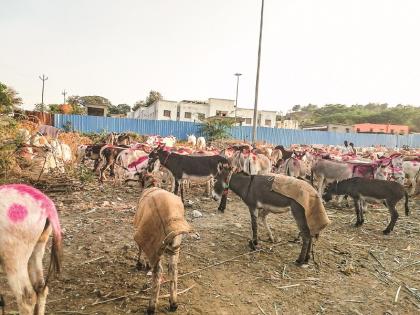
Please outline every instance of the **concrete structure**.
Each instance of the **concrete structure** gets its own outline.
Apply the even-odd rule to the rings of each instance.
[[[354,127],[357,133],[377,133],[394,134],[407,135],[409,132],[409,127],[406,125],[399,125],[383,124],[379,124],[363,123],[361,124],[355,124]]]
[[[332,132],[347,133],[353,133],[354,129],[352,125],[338,124],[325,124],[321,125],[309,125],[302,127],[303,130],[307,130],[326,131]]]
[[[228,117],[234,117],[235,113],[235,105],[234,100],[211,98],[207,102],[201,101],[191,101],[185,100],[178,102],[175,101],[161,100],[154,103],[148,107],[141,107],[136,112],[127,113],[129,118],[156,120],[172,120],[198,122],[206,118],[215,116]],[[272,111],[258,110],[258,126],[271,127],[275,127],[277,111]],[[252,126],[253,113],[253,109],[237,108],[237,118],[242,121],[242,125],[247,126]]]
[[[93,105],[89,104],[85,105],[85,106],[87,110],[87,115],[96,116],[107,116],[108,110],[108,105],[104,105],[94,104]]]
[[[293,120],[288,119],[284,120],[280,120],[276,121],[276,126],[277,128],[290,129],[299,129],[299,123],[297,120]]]

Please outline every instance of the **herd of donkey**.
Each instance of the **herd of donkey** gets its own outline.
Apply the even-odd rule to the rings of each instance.
[[[416,149],[395,151],[382,148],[350,148],[346,142],[344,147],[299,145],[287,150],[281,145],[275,147],[266,145],[254,147],[246,144],[231,145],[220,150],[207,146],[203,137],[188,136],[189,147],[176,147],[176,138],[152,136],[143,143],[134,143],[128,134],[110,134],[104,143],[79,146],[76,153],[78,164],[92,159],[101,183],[106,179],[107,169],[113,177],[122,172],[122,178],[128,181],[137,181],[143,186],[134,220],[134,238],[139,248],[139,266],[152,269],[152,290],[147,313],[152,314],[156,311],[162,270],[161,259],[164,254],[169,255],[170,311],[177,310],[177,266],[182,237],[191,230],[184,216],[184,192],[190,182],[201,181],[207,183],[207,191],[215,200],[220,201],[218,210],[224,212],[229,190],[233,191],[248,206],[251,218],[252,239],[248,244],[254,251],[258,246],[258,219],[262,220],[273,242],[274,238],[266,219],[269,213],[284,213],[290,211],[296,221],[302,240],[302,247],[296,263],[299,267],[309,262],[313,236],[317,237],[330,221],[323,205],[335,195],[353,198],[357,218],[356,227],[364,224],[364,211],[367,202],[381,202],[389,209],[391,219],[383,233],[388,234],[392,231],[398,218],[396,206],[399,201],[404,200],[405,215],[409,215],[408,194],[404,185],[411,186],[411,194],[415,194],[419,181],[420,154]],[[62,253],[62,232],[57,211],[53,202],[45,194],[30,186],[21,184],[0,185],[0,262],[11,289],[16,298],[20,315],[45,314],[49,278],[52,274],[60,272]],[[52,242],[50,264],[45,279],[42,262],[47,242],[52,233]],[[160,188],[168,182],[167,189]]]

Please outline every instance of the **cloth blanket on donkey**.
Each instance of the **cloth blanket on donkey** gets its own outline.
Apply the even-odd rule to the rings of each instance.
[[[167,245],[171,243],[175,236],[191,232],[191,228],[184,218],[184,205],[179,197],[165,190],[155,187],[151,187],[143,191],[140,198],[134,220],[135,233],[134,238],[146,255],[151,265],[155,266]]]
[[[316,190],[309,184],[304,181],[288,176],[275,174],[272,186],[272,191],[276,192],[293,199],[297,202],[304,208],[306,219],[311,235],[312,236],[317,236],[330,222],[321,199]]]

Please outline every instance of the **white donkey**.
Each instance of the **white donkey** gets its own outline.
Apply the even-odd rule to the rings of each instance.
[[[10,287],[16,298],[20,315],[44,315],[48,290],[47,283],[51,272],[60,272],[61,266],[62,239],[60,225],[57,212],[54,203],[46,196],[35,188],[20,184],[0,185],[0,262],[9,282]],[[46,244],[53,229],[53,238],[48,276],[44,279],[42,261]]]

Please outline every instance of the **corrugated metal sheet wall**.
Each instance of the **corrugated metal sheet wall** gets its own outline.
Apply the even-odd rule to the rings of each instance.
[[[69,121],[70,127],[76,131],[87,133],[107,131],[105,132],[127,132],[131,131],[139,134],[150,135],[159,135],[164,136],[173,135],[180,139],[186,139],[188,134],[200,135],[200,125],[195,123],[187,122],[152,120],[143,120],[124,118],[117,118],[90,116],[70,115],[64,115],[56,114],[54,117],[54,127],[63,128]],[[346,140],[355,143],[356,146],[368,146],[381,144],[390,147],[406,145],[413,147],[420,147],[420,135],[409,135],[405,136],[376,134],[340,133],[317,131],[309,131],[285,129],[257,127],[257,140],[275,144],[282,144],[286,146],[293,144],[329,144],[334,145],[341,144]],[[231,131],[232,138],[251,141],[252,127],[234,127]]]

